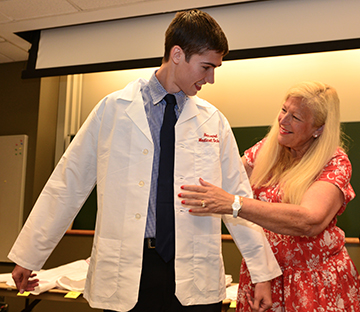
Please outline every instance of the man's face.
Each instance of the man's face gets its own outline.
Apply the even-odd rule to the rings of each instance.
[[[201,87],[207,83],[214,84],[214,72],[215,68],[221,66],[223,57],[221,53],[217,53],[216,51],[212,50],[207,50],[201,54],[193,54],[188,63],[185,59],[185,54],[183,56],[178,64],[177,69],[175,73],[175,78],[174,82],[180,90],[182,90],[185,94],[189,96],[193,96],[197,94],[197,92],[201,90]]]

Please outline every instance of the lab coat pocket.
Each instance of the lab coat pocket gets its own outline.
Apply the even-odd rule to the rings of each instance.
[[[205,161],[218,161],[218,160],[220,156],[220,147],[218,142],[214,142],[210,143],[209,142],[205,143],[201,143],[199,140],[199,149],[201,150],[201,154]]]
[[[194,238],[194,279],[196,285],[200,291],[211,291],[218,290],[219,286],[220,273],[221,267],[221,251],[219,241],[219,235],[215,234],[216,235],[196,235]]]
[[[196,147],[196,153],[195,164],[196,176],[199,176],[208,181],[221,181],[220,151],[220,147],[218,142],[205,142],[199,141]]]
[[[93,291],[98,296],[107,298],[112,296],[116,292],[117,288],[118,281],[119,275],[118,273],[119,269],[121,240],[102,238],[99,237],[97,244],[96,261],[95,265],[93,269],[93,281],[92,285]]]

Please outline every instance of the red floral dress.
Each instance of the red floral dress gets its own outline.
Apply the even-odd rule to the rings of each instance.
[[[303,312],[336,311],[360,311],[360,282],[357,278],[358,274],[354,264],[350,258],[345,247],[345,236],[343,231],[336,226],[337,218],[335,217],[324,231],[315,237],[280,235],[264,229],[267,238],[284,275],[272,280],[272,294],[273,306],[267,311],[282,312],[299,311]],[[343,192],[345,200],[337,215],[342,214],[348,202],[354,198],[355,194],[349,182],[351,175],[351,165],[347,155],[339,148],[323,170],[318,180],[333,183]],[[241,267],[236,311],[251,311],[246,299],[244,290],[249,289],[253,291],[249,273],[243,259]],[[281,193],[278,185],[273,187],[254,189],[254,198],[268,202],[281,202]],[[244,153],[248,163],[252,167],[257,153],[264,142],[262,140]]]

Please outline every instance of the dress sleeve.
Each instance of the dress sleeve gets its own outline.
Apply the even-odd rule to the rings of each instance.
[[[350,183],[350,180],[352,172],[352,167],[349,159],[347,155],[339,148],[334,155],[324,168],[317,181],[325,181],[333,184],[337,186],[342,192],[344,196],[344,201],[343,205],[338,212],[338,216],[343,213],[347,204],[355,197],[355,193]]]
[[[264,140],[262,140],[258,142],[253,146],[248,149],[244,152],[244,155],[248,164],[251,168],[254,168],[254,162],[257,155],[257,154],[263,145],[264,144]]]

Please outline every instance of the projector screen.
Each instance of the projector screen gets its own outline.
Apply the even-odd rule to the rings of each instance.
[[[226,60],[264,56],[316,52],[326,50],[338,50],[359,47],[360,29],[360,20],[357,15],[360,10],[360,0],[347,0],[345,6],[342,1],[332,0],[269,0],[265,1],[245,2],[202,9],[216,18],[229,39],[230,53]],[[164,42],[164,33],[176,12],[153,15],[64,27],[60,28],[40,30],[36,32],[29,58],[29,63],[25,76],[48,76],[157,66],[161,64]]]

